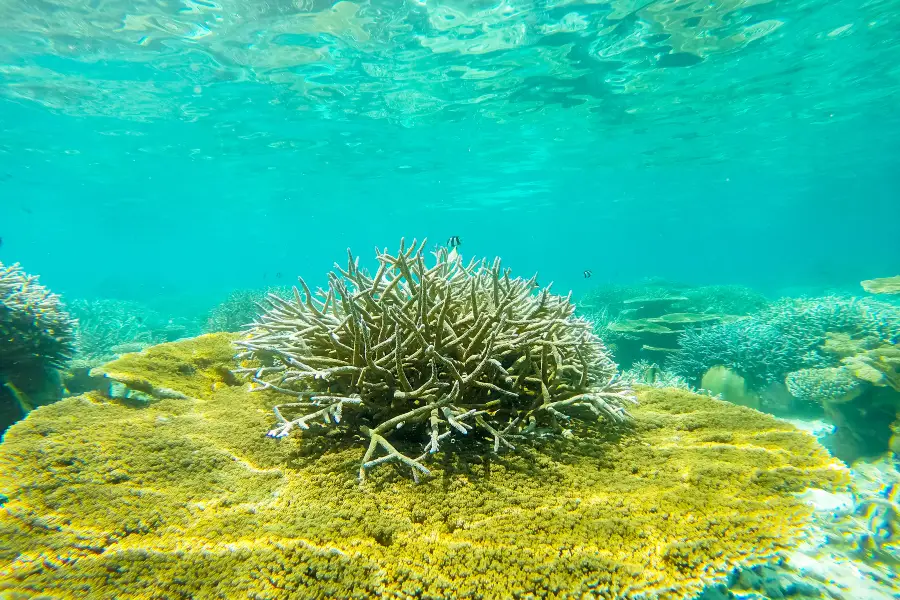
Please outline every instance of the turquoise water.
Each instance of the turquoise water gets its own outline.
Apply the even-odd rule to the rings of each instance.
[[[769,599],[896,600],[900,588],[900,1],[630,0],[371,1],[253,0],[0,0],[0,436],[0,600],[82,593],[84,598],[344,597],[420,587],[407,597],[440,597],[457,584],[499,600],[510,592],[489,577],[529,577],[520,597],[583,597],[605,584],[622,600],[760,600]],[[300,275],[316,289],[350,248],[366,268],[333,304],[256,305],[266,290],[284,296]],[[402,283],[378,288],[374,247],[390,251],[425,237],[438,265],[388,273]],[[511,284],[488,270],[461,275],[455,252],[467,259],[499,256],[519,279]],[[600,415],[595,429],[562,429],[572,407]],[[313,415],[332,430],[308,446],[298,432]],[[809,508],[805,544],[795,544],[789,520]],[[360,572],[310,564],[353,554]],[[375,467],[383,496],[369,495],[362,475]],[[439,474],[417,489],[398,465],[426,475]],[[515,538],[491,519],[516,512]],[[864,294],[860,281],[888,277],[879,293]],[[476,546],[477,569],[452,563]],[[439,440],[452,459],[434,466]],[[559,297],[532,293],[551,283]]]
[[[592,283],[658,276],[687,282],[744,283],[768,290],[799,287],[854,288],[861,279],[892,274],[900,257],[897,92],[900,81],[900,5],[895,2],[373,2],[47,2],[7,2],[0,6],[0,261],[21,263],[55,291],[68,295],[124,297],[171,307],[206,307],[234,288],[263,286],[301,274],[315,280],[351,247],[360,255],[415,235],[440,243],[459,235],[466,255],[500,255],[518,274],[536,272],[562,289],[586,290]]]

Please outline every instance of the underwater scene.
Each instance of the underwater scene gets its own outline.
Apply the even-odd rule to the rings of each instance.
[[[57,599],[900,600],[900,0],[0,0],[0,600]]]

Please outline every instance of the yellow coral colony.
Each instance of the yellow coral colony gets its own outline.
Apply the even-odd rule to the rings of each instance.
[[[215,334],[157,347],[119,359],[104,369],[112,377],[141,386],[148,401],[114,400],[93,393],[39,408],[10,429],[0,449],[0,490],[7,498],[0,512],[0,597],[104,598],[521,598],[686,599],[739,564],[756,564],[793,545],[810,512],[793,494],[809,486],[842,486],[846,476],[810,436],[756,411],[677,390],[643,390],[629,431],[616,434],[578,420],[569,439],[556,437],[519,444],[515,452],[481,455],[461,451],[429,464],[434,476],[416,485],[400,468],[373,469],[364,489],[356,483],[360,440],[341,437],[339,428],[279,441],[264,436],[281,395],[269,390],[250,393],[230,377],[233,335]]]

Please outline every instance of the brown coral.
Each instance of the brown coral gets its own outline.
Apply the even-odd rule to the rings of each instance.
[[[451,441],[447,438],[482,434],[492,441],[494,453],[503,446],[512,449],[516,439],[544,428],[559,431],[571,412],[586,408],[596,416],[620,422],[628,417],[623,405],[633,401],[632,392],[616,378],[616,367],[588,321],[573,317],[574,307],[569,298],[553,295],[548,287],[535,294],[535,279],[512,278],[497,258],[492,265],[473,260],[467,266],[443,249],[435,253],[435,263],[426,266],[423,242],[406,248],[402,240],[397,256],[378,251],[379,269],[371,278],[350,254],[347,268],[329,274],[329,288],[314,295],[301,278],[302,294],[295,286],[293,303],[270,294],[270,307],[239,345],[249,350],[242,358],[260,361],[265,366],[244,368],[261,388],[296,396],[299,401],[274,407],[278,425],[269,435],[283,438],[295,428],[306,430],[315,424],[346,426],[365,435],[368,447],[359,470],[360,481],[371,467],[394,460],[411,468],[413,475],[431,473],[422,462]],[[285,410],[299,411],[299,416],[284,418]]]

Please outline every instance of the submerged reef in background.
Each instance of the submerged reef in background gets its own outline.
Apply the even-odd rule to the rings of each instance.
[[[861,285],[866,292],[874,294],[900,295],[900,275],[896,276],[862,281]]]
[[[836,296],[784,298],[770,303],[750,290],[725,286],[694,288],[650,281],[637,286],[604,286],[586,295],[579,310],[595,322],[594,328],[626,370],[637,365],[642,373],[630,372],[629,381],[638,381],[647,374],[658,376],[656,370],[645,368],[649,363],[676,386],[703,389],[733,402],[776,414],[827,415],[837,427],[828,447],[844,460],[875,456],[890,449],[900,450],[900,394],[897,390],[897,345],[900,340],[900,306],[872,298]],[[895,277],[863,283],[872,291],[892,291]],[[718,313],[728,309],[732,314]]]
[[[255,289],[237,290],[233,292],[222,302],[209,311],[204,326],[204,333],[225,332],[238,332],[253,323],[265,309],[264,305],[269,294],[274,294],[283,298],[290,298],[292,294],[291,287],[282,286],[265,289]]]
[[[769,301],[765,296],[750,288],[738,285],[721,285],[695,286],[670,282],[663,280],[651,279],[646,281],[630,284],[607,284],[598,286],[583,295],[577,302],[580,311],[590,314],[593,310],[606,309],[614,318],[629,307],[628,302],[638,298],[657,298],[678,297],[679,301],[674,305],[674,309],[681,312],[740,315],[745,315],[757,312],[768,306]]]
[[[125,351],[138,351],[154,343],[154,337],[149,324],[158,318],[149,308],[139,303],[123,300],[99,299],[76,299],[69,302],[70,311],[78,318],[77,339],[77,357],[81,360],[101,364],[112,359],[121,354],[121,346],[128,345]]]
[[[692,386],[682,377],[661,368],[658,364],[647,361],[638,361],[628,369],[622,372],[621,378],[624,383],[631,386],[645,386],[657,388],[672,388],[685,390],[697,393],[706,393],[706,391],[697,389]]]
[[[768,299],[748,287],[732,285],[712,286],[689,286],[658,280],[650,280],[639,284],[625,285],[610,284],[599,286],[584,295],[578,302],[578,312],[594,322],[594,331],[613,351],[617,361],[626,369],[638,362],[651,362],[667,369],[669,357],[679,349],[679,335],[685,330],[734,320],[741,316],[756,312],[769,305]]]
[[[875,300],[828,296],[819,298],[782,299],[760,312],[738,321],[686,331],[679,340],[682,349],[672,357],[671,368],[690,382],[697,384],[710,370],[725,368],[746,382],[746,394],[759,394],[763,408],[773,409],[765,403],[775,398],[775,406],[783,404],[784,392],[789,392],[789,404],[780,408],[790,412],[818,409],[828,415],[838,428],[828,446],[842,458],[851,461],[862,456],[873,456],[888,450],[892,433],[891,423],[898,420],[900,397],[896,386],[900,332],[900,307]]]
[[[182,317],[167,318],[143,304],[127,300],[107,298],[77,298],[68,303],[72,314],[77,317],[77,349],[74,359],[65,373],[66,394],[75,395],[103,387],[107,384],[101,375],[92,373],[93,369],[126,353],[138,352],[152,345],[176,340],[198,334],[200,328],[190,320]]]
[[[683,350],[672,357],[672,369],[690,380],[698,381],[707,370],[715,366],[726,366],[757,386],[762,384],[783,381],[786,374],[800,369],[829,366],[832,360],[824,350],[827,333],[847,332],[855,337],[874,337],[890,344],[895,343],[900,335],[900,309],[893,305],[868,299],[833,297],[795,299],[787,298],[779,300],[766,309],[739,321],[692,330],[682,335],[680,343]]]
[[[423,462],[442,450],[459,451],[464,438],[474,443],[486,436],[496,452],[503,448],[514,449],[518,439],[541,431],[562,432],[574,412],[621,423],[629,418],[624,406],[634,402],[632,391],[617,379],[616,367],[600,339],[592,333],[590,321],[573,317],[575,308],[568,297],[553,295],[548,288],[537,291],[536,279],[510,278],[510,269],[501,269],[499,257],[491,264],[473,259],[465,267],[458,255],[439,249],[432,265],[423,258],[424,242],[406,248],[402,239],[397,256],[377,251],[378,269],[374,277],[361,270],[351,254],[346,268],[329,274],[329,288],[314,295],[302,279],[292,302],[270,293],[269,308],[237,344],[247,350],[240,358],[257,364],[240,369],[262,390],[273,390],[298,400],[274,407],[278,425],[269,435],[283,438],[295,428],[308,431],[311,425],[330,425],[364,436],[367,446],[358,475],[362,481],[370,468],[392,461],[406,465],[414,476],[431,473]],[[299,415],[287,419],[282,413],[288,410]]]
[[[76,335],[76,322],[65,309],[59,297],[38,283],[38,277],[26,274],[17,263],[7,267],[0,263],[0,435],[13,422],[28,413],[33,407],[58,400],[63,393],[59,371],[67,366],[75,351]]]
[[[680,390],[641,389],[630,427],[616,431],[575,420],[567,437],[533,437],[519,444],[515,452],[496,454],[488,447],[462,446],[431,465],[435,476],[415,485],[403,471],[385,467],[371,472],[363,489],[353,479],[359,465],[359,437],[326,433],[278,441],[261,436],[281,395],[273,390],[250,391],[231,377],[234,335],[215,334],[151,348],[107,364],[103,370],[146,391],[146,400],[137,403],[92,393],[40,408],[12,427],[0,449],[0,488],[7,497],[0,518],[0,593],[58,595],[103,599],[144,596],[150,581],[158,597],[341,597],[480,597],[486,600],[524,597],[686,600],[740,568],[766,564],[799,544],[813,509],[794,494],[810,487],[836,491],[846,485],[847,473],[810,435],[765,414]]]

